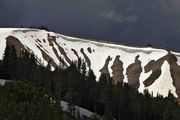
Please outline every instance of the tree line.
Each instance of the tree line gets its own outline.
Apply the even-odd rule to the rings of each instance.
[[[91,118],[85,118],[92,120],[100,119],[96,116],[100,116],[103,120],[111,120],[115,119],[120,120],[178,120],[180,117],[180,108],[176,102],[174,96],[169,92],[168,97],[164,98],[160,95],[154,98],[146,89],[143,94],[139,93],[128,85],[128,83],[119,83],[116,85],[112,84],[112,77],[102,74],[98,81],[96,81],[96,77],[91,69],[87,69],[86,64],[80,57],[77,62],[75,61],[68,67],[61,66],[52,71],[51,70],[50,60],[47,66],[43,66],[37,62],[36,57],[32,54],[30,54],[26,51],[22,51],[18,57],[15,49],[13,46],[7,46],[5,50],[4,57],[2,61],[0,61],[0,79],[6,79],[12,81],[5,86],[7,87],[0,87],[0,99],[5,101],[0,104],[0,108],[5,109],[8,104],[3,104],[8,101],[13,103],[16,102],[24,104],[25,101],[28,105],[23,107],[27,109],[26,113],[24,110],[17,112],[13,113],[14,116],[18,116],[19,112],[22,114],[21,117],[28,117],[32,107],[37,116],[44,116],[42,112],[38,113],[43,105],[38,108],[33,107],[35,101],[45,103],[47,104],[45,113],[50,110],[51,115],[47,114],[45,116],[50,115],[49,120],[63,119],[68,120],[83,120],[84,118],[77,114],[74,105],[76,105],[91,111],[95,113]],[[69,102],[68,111],[62,113],[62,109],[60,106],[60,99]],[[41,100],[42,96],[42,93],[38,93],[40,87],[43,91],[43,93],[49,97],[45,100]],[[0,117],[7,116],[10,109],[7,109],[8,112],[4,113],[0,112]],[[52,105],[46,101],[51,99],[56,102]],[[29,96],[22,100],[18,98],[22,98],[28,94]],[[9,93],[13,93],[12,95],[17,97],[8,96]],[[38,99],[31,100],[32,96]],[[28,92],[22,93],[27,90],[30,89]],[[8,120],[13,120],[9,118]]]

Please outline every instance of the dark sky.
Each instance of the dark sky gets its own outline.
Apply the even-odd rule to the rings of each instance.
[[[164,46],[180,50],[180,0],[0,0],[0,26],[3,27],[37,26],[44,25],[55,31],[68,35],[86,38],[96,39],[109,40],[121,43],[130,44],[135,44],[142,45],[151,44],[157,46]]]

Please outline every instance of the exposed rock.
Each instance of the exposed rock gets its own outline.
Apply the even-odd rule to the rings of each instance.
[[[43,42],[46,43],[46,41],[47,40],[43,39]]]
[[[69,59],[66,53],[62,47],[55,41],[55,43],[58,47],[59,50],[64,57],[66,61],[67,61],[70,65],[72,61]]]
[[[42,56],[44,59],[45,60],[48,62],[49,60],[50,62],[50,64],[55,68],[59,67],[58,66],[51,57],[38,46],[37,46],[40,50],[42,54]]]
[[[56,36],[50,36],[50,34],[48,34],[48,38],[47,38],[49,42],[50,47],[51,46],[54,46],[54,44],[52,43],[56,42]]]
[[[57,48],[52,47],[53,51],[58,59],[59,61],[60,59],[60,57],[56,49]]]
[[[69,67],[68,66],[63,60],[62,62],[62,59],[59,55],[56,49],[53,47],[53,50],[60,63],[65,65],[65,67]]]
[[[112,66],[111,66],[113,77],[113,84],[115,84],[116,85],[119,81],[119,83],[123,82],[124,78],[123,71],[124,71],[123,67],[123,63],[120,59],[120,56],[116,56],[116,57]]]
[[[40,43],[42,42],[38,39],[36,40]]]
[[[87,48],[87,49],[89,53],[92,53],[92,51],[90,47]]]
[[[142,52],[141,57],[146,57],[142,62],[146,62],[152,59],[159,59],[157,60],[151,60],[144,68],[145,73],[153,73],[147,77],[147,80],[143,74],[142,78],[145,79],[144,83],[145,87],[148,87],[154,83],[162,75],[162,77],[166,77],[167,70],[162,69],[162,64],[163,66],[164,61],[167,61],[170,67],[170,73],[173,80],[173,85],[175,86],[178,97],[180,100],[180,68],[179,61],[177,61],[180,57],[178,51],[173,51],[168,53],[164,49],[158,48],[152,48],[148,49],[140,48],[136,46],[128,48],[120,46],[116,45],[109,45],[112,43],[100,42],[91,42],[75,38],[69,37],[63,35],[59,35],[59,37],[53,36],[48,31],[46,34],[47,39],[42,39],[41,34],[25,33],[30,31],[28,30],[25,32],[22,30],[9,31],[9,32],[2,30],[1,36],[3,33],[2,41],[2,45],[4,45],[3,39],[6,34],[6,44],[15,46],[16,52],[19,57],[21,50],[36,53],[34,47],[36,44],[42,53],[42,55],[36,57],[39,58],[43,57],[46,61],[51,61],[52,66],[57,66],[54,61],[57,57],[60,61],[64,61],[67,65],[71,64],[71,53],[65,51],[72,50],[78,59],[80,55],[82,53],[85,59],[87,56],[86,63],[88,60],[87,54],[91,53],[92,57],[97,57],[97,59],[92,59],[92,61],[89,60],[89,67],[92,62],[98,65],[98,58],[102,61],[103,57],[94,55],[101,54],[102,51],[99,52],[99,46],[103,46],[103,50],[110,49],[118,49],[125,52],[121,57],[126,55],[126,51],[131,58],[138,52]],[[126,73],[128,78],[129,84],[133,86],[137,89],[139,85],[139,76],[142,70],[140,61],[136,58],[135,62],[129,63],[129,61],[126,63],[131,64],[128,68],[124,68],[123,69],[123,64],[121,60],[116,55],[116,59],[112,62],[114,62],[112,66],[111,65],[112,71],[114,84],[120,81],[120,82],[124,80],[123,70],[127,69],[127,73]],[[98,71],[100,68],[98,67],[103,67],[100,72],[109,76],[108,64],[112,58],[108,57],[105,62],[104,66],[97,65],[97,68],[92,68],[95,72],[95,74],[99,77]],[[76,49],[80,49],[78,45],[82,45],[80,44],[83,43],[83,47],[87,47],[79,53],[77,53]],[[20,40],[13,36],[17,36],[23,34]],[[58,44],[56,42],[56,38],[61,38],[58,40],[64,39],[63,41],[59,41]],[[74,48],[67,43],[72,41],[72,44],[75,44]],[[51,46],[56,56],[50,54],[51,52]],[[64,60],[61,59],[60,55],[58,55],[59,51],[62,55]],[[113,54],[116,54],[118,52],[116,50],[112,51]],[[160,94],[164,94],[160,91],[162,90],[158,91],[159,87],[158,85],[157,90]],[[77,59],[73,55],[72,60],[76,60]],[[90,42],[94,47],[88,46]],[[161,54],[166,54],[166,55],[160,58]],[[48,43],[49,45],[44,46],[44,43]],[[4,49],[3,48],[1,53],[2,57]],[[97,54],[92,54],[96,50]],[[37,31],[37,33],[41,33],[41,31]],[[129,53],[133,53],[132,57]],[[23,40],[28,40],[24,43]],[[29,36],[31,40],[28,41]],[[165,81],[159,81],[163,83]],[[14,32],[19,32],[18,34]],[[29,45],[30,49],[27,47]],[[39,55],[39,51],[38,53],[37,55]],[[58,47],[57,49],[56,44]],[[174,53],[175,55],[171,54]],[[125,61],[124,62],[125,65]]]
[[[45,52],[49,54],[49,52],[45,49],[43,49]]]
[[[154,83],[160,76],[162,72],[161,69],[156,69],[158,70],[153,71],[151,75],[143,82],[146,88],[147,87],[148,87]]]
[[[151,60],[144,68],[145,72],[146,73],[150,72],[152,67],[155,62],[155,60]]]
[[[101,74],[103,74],[107,76],[111,76],[110,75],[108,68],[109,63],[112,59],[109,55],[105,62],[105,64],[101,70],[100,69]]]
[[[38,45],[42,48],[44,47],[42,45],[38,43]]]
[[[84,57],[86,62],[87,62],[88,67],[91,68],[91,62],[87,55],[85,53],[83,48],[81,48],[80,52],[82,53]]]
[[[140,75],[142,71],[141,62],[142,61],[138,60],[139,56],[140,55],[136,56],[135,61],[135,62],[128,66],[126,74],[128,79],[128,84],[135,89],[138,89],[140,85],[139,80]]]
[[[161,72],[161,68],[165,60],[167,60],[168,56],[167,55],[161,58],[156,61],[154,61],[154,60],[149,62],[144,68],[145,69],[145,73],[150,72],[148,71],[152,71],[152,74],[143,82],[146,88],[147,87],[148,87],[154,83],[160,76],[162,71]]]
[[[172,55],[174,54],[169,54],[168,57],[168,61],[170,65],[171,77],[172,75],[173,81],[173,85],[175,86],[177,95],[178,95],[178,98],[180,98],[180,67],[177,63],[177,59],[176,56]],[[180,104],[180,99],[179,102]]]
[[[79,57],[79,56],[76,50],[72,49],[70,50],[74,52],[74,53],[77,57],[78,59]]]
[[[26,50],[29,48],[25,48],[23,45],[16,37],[12,36],[9,36],[5,39],[7,40],[6,43],[11,46],[14,46],[16,50],[18,58],[19,56],[20,58],[20,54],[22,50],[28,51]],[[43,51],[40,46],[37,46],[40,50],[44,59],[47,61],[51,61],[52,66],[55,68],[58,66],[51,57],[47,54],[45,54],[47,53]]]
[[[178,95],[178,98],[180,98],[180,67],[177,63],[177,59],[175,55],[174,55],[169,52],[166,56],[163,57],[156,61],[153,61],[152,63],[152,61],[145,66],[145,71],[147,72],[151,70],[153,71],[149,78],[147,78],[144,82],[145,87],[147,87],[153,84],[155,81],[156,80],[160,77],[161,73],[161,69],[162,65],[163,64],[165,60],[167,60],[170,66],[170,70],[171,76],[173,80],[173,85],[175,86],[177,95]]]
[[[22,50],[26,50],[24,46],[16,37],[12,36],[8,36],[6,39],[6,44],[10,46],[14,46],[16,50],[17,56],[20,56],[20,54]]]

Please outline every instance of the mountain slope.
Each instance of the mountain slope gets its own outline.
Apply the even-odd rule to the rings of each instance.
[[[17,28],[0,28],[0,59],[3,59],[3,56],[6,45],[14,45],[19,55],[20,50],[26,50],[35,54],[37,57],[38,62],[44,65],[47,65],[47,61],[51,60],[51,64],[53,68],[57,67],[61,64],[67,67],[72,63],[70,62],[77,60],[80,56],[86,63],[88,68],[91,68],[94,72],[98,80],[101,74],[112,75],[114,84],[124,81],[129,83],[134,89],[138,89],[142,93],[144,89],[148,89],[155,97],[158,93],[164,96],[167,96],[169,89],[173,94],[174,96],[180,98],[180,53],[164,50],[166,49],[160,49],[148,47],[133,47],[122,45],[104,42],[93,41],[77,38],[62,35],[62,34],[35,29]]]

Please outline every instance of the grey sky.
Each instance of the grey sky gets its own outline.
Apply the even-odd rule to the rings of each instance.
[[[167,46],[172,48],[176,48],[180,50],[179,44],[180,44],[180,0],[0,0],[0,27],[12,27],[29,26],[33,26],[46,25],[52,29],[58,32],[79,37],[108,40],[130,44],[137,44],[141,45],[150,44],[163,46]]]

